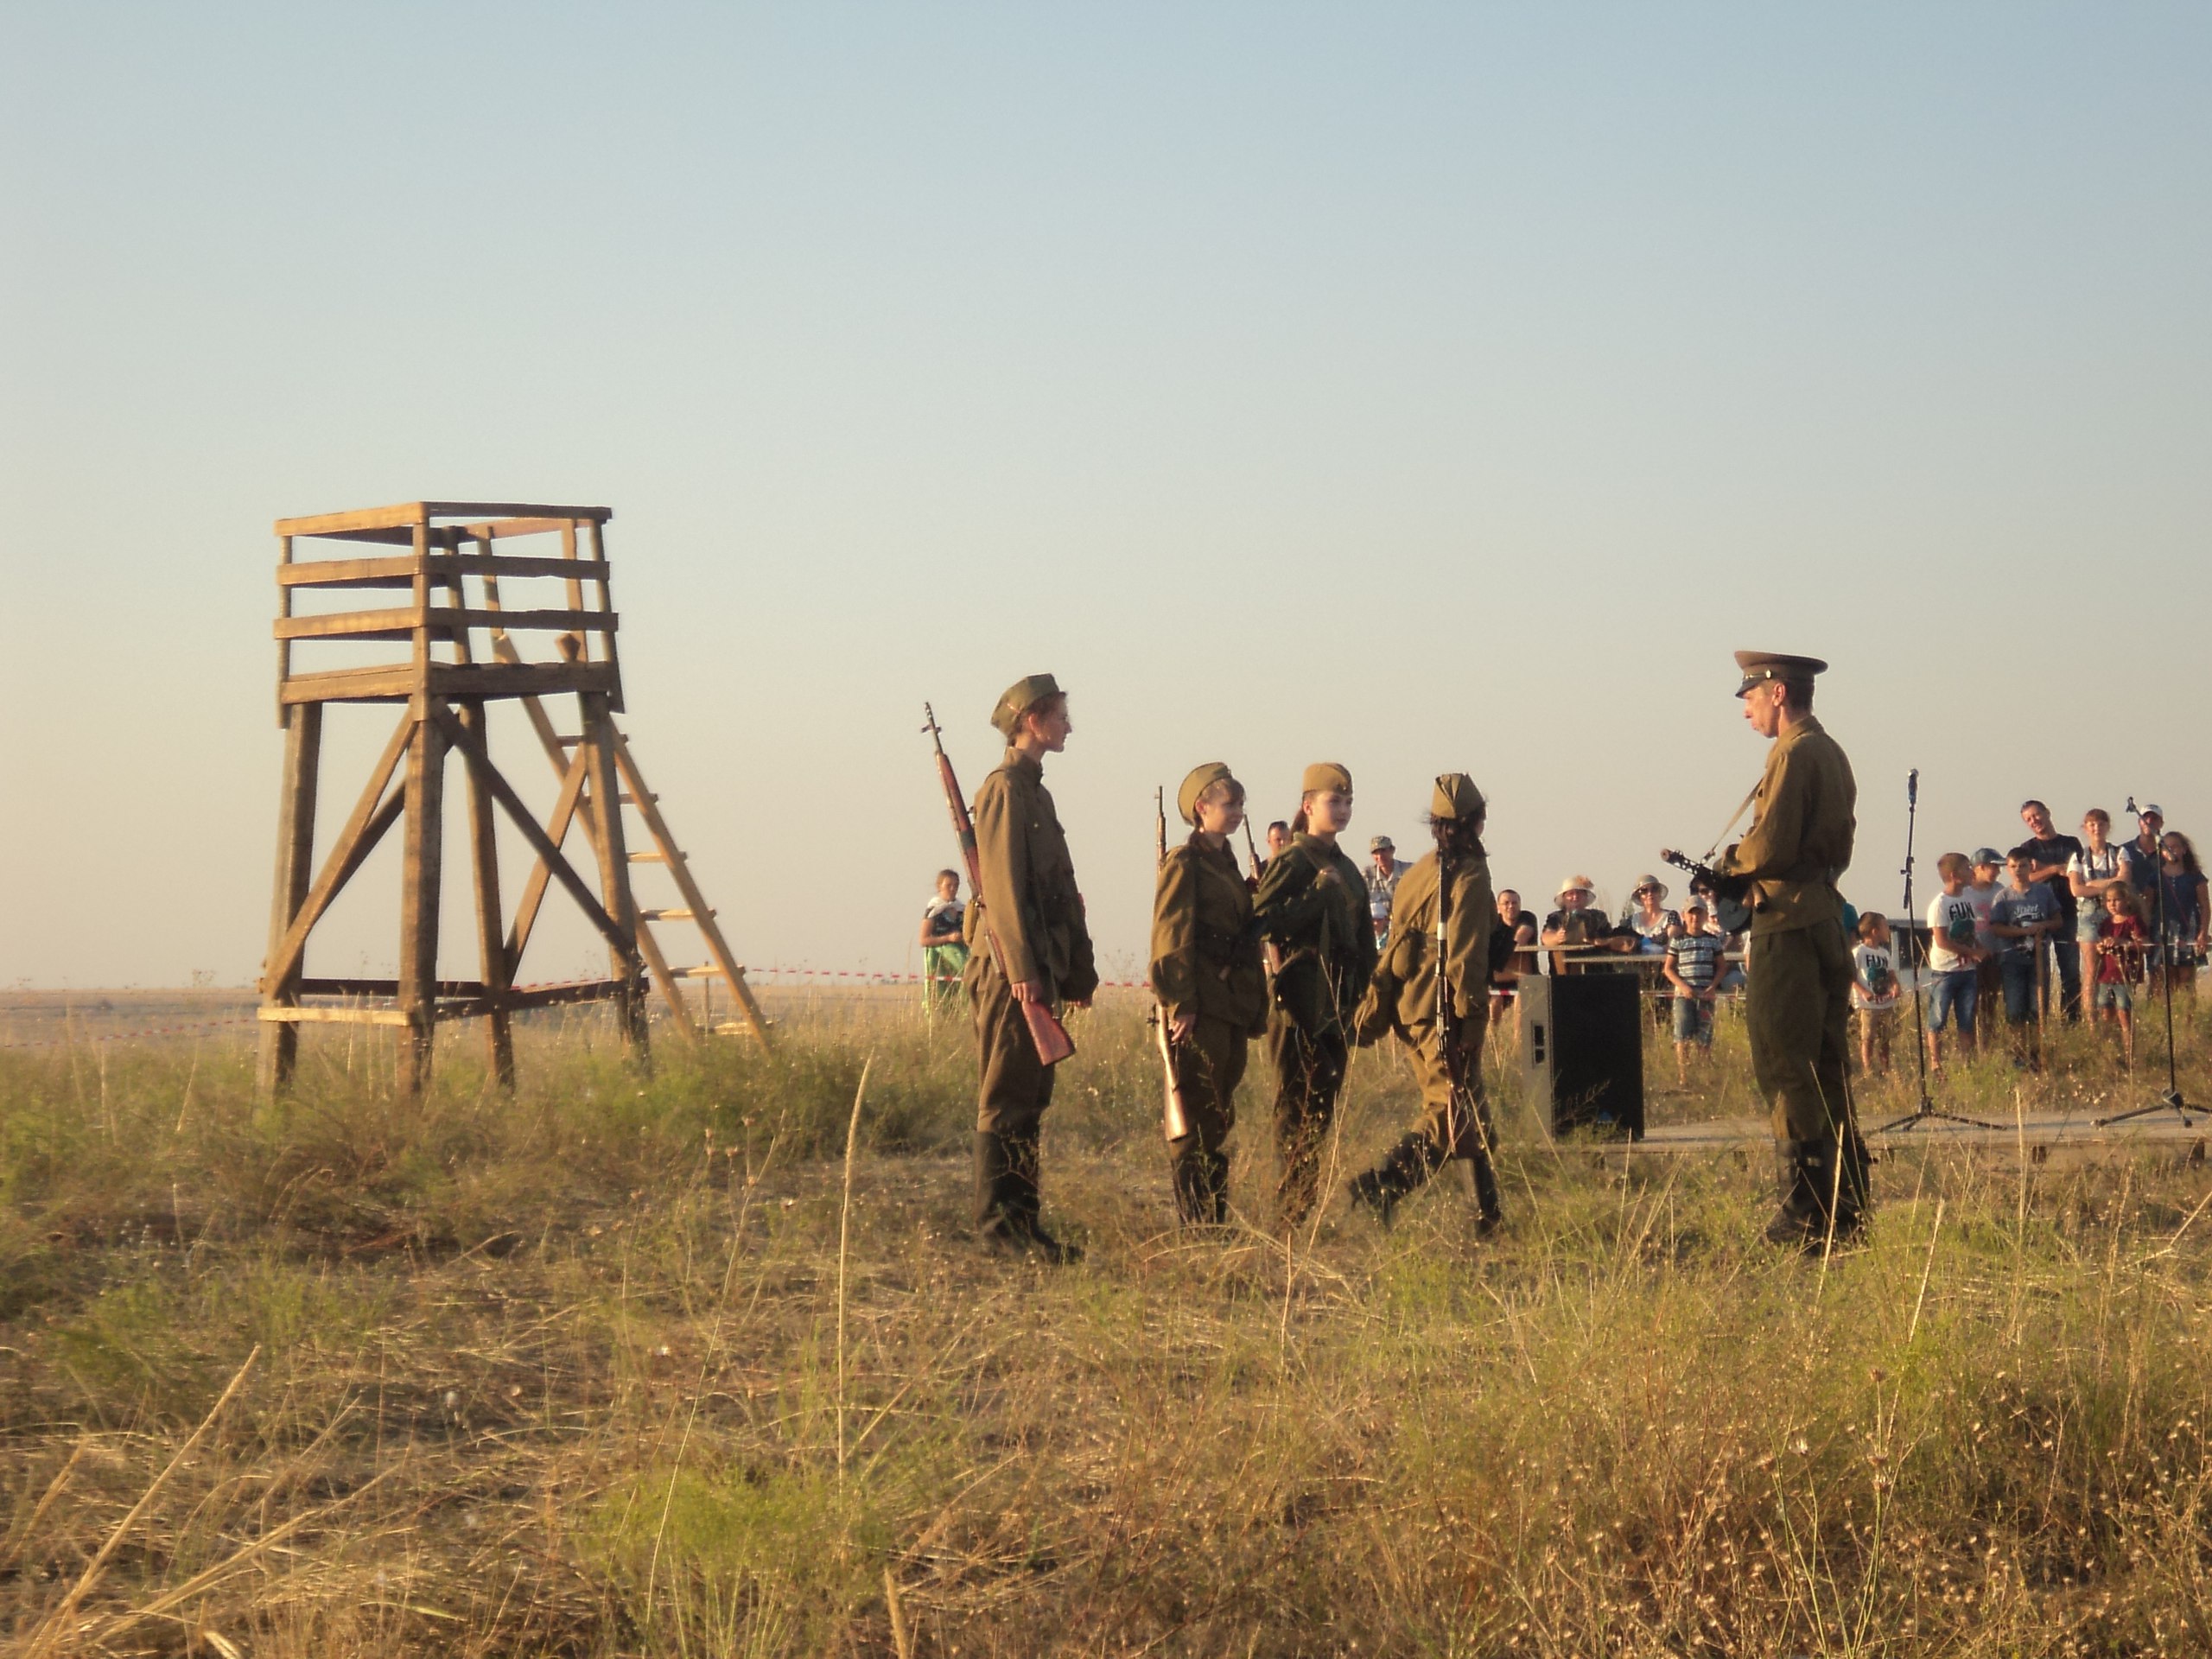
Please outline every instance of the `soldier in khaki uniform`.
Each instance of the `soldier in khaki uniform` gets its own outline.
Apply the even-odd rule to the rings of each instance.
[[[1745,719],[1771,746],[1753,799],[1754,822],[1742,840],[1726,849],[1718,868],[1726,886],[1747,887],[1751,910],[1745,1013],[1756,1080],[1769,1101],[1782,1168],[1782,1203],[1767,1232],[1771,1241],[1809,1249],[1857,1230],[1868,1203],[1868,1156],[1854,1120],[1847,1084],[1848,996],[1853,974],[1836,880],[1853,855],[1856,785],[1847,757],[1811,712],[1815,677],[1827,666],[1817,659],[1767,652],[1738,652]]]
[[[1282,1165],[1279,1192],[1279,1217],[1287,1226],[1302,1220],[1318,1196],[1320,1155],[1348,1065],[1350,1023],[1375,969],[1378,956],[1363,874],[1337,846],[1337,836],[1351,822],[1351,776],[1342,766],[1322,762],[1306,768],[1292,842],[1267,866],[1255,899],[1255,918],[1262,938],[1280,949],[1268,1039],[1278,1076],[1276,1130]]]
[[[1475,1200],[1484,1231],[1503,1218],[1482,1073],[1496,909],[1486,854],[1480,839],[1486,815],[1484,798],[1466,774],[1452,772],[1435,779],[1430,821],[1437,847],[1408,871],[1393,898],[1386,950],[1357,1017],[1355,1040],[1369,1045],[1394,1031],[1412,1052],[1425,1107],[1420,1122],[1376,1167],[1351,1182],[1351,1197],[1389,1226],[1398,1199],[1425,1185],[1441,1165]],[[1442,987],[1439,984],[1437,928],[1440,896],[1444,901]],[[1448,1041],[1438,1025],[1440,989],[1449,995]]]
[[[1185,842],[1170,851],[1158,874],[1148,974],[1167,1027],[1175,1071],[1190,1131],[1169,1143],[1173,1185],[1179,1216],[1187,1224],[1221,1224],[1228,1220],[1226,1138],[1235,1125],[1234,1094],[1245,1071],[1249,1041],[1267,1029],[1267,986],[1253,915],[1253,897],[1228,842],[1243,821],[1244,791],[1222,762],[1194,768],[1179,789],[1178,809],[1194,831]]]
[[[1079,1259],[1080,1249],[1054,1239],[1039,1222],[1039,1154],[1040,1119],[1052,1093],[1052,1070],[1041,1063],[1019,1004],[1034,1001],[1086,1007],[1098,983],[1091,944],[1065,835],[1042,779],[1042,756],[1062,752],[1071,728],[1065,697],[1050,674],[1020,680],[1001,696],[991,720],[1008,742],[1003,763],[976,790],[972,809],[982,880],[964,923],[971,953],[965,977],[974,1011],[981,1071],[975,1164],[976,1226],[986,1248],[1061,1262]],[[1004,976],[978,936],[988,924],[1006,963]]]

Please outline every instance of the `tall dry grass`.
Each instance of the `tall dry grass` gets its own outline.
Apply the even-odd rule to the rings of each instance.
[[[1478,1243],[1456,1199],[1425,1195],[1387,1237],[1337,1211],[1287,1245],[1267,1231],[1264,1079],[1248,1086],[1233,1181],[1249,1224],[1223,1243],[1173,1230],[1137,1007],[1093,1015],[1048,1124],[1048,1207],[1091,1255],[1067,1273],[982,1260],[964,1245],[969,1060],[961,1037],[897,1012],[823,1009],[793,1021],[772,1058],[729,1046],[636,1076],[588,1021],[532,1028],[518,1096],[500,1097],[456,1044],[427,1101],[397,1100],[383,1052],[315,1042],[294,1098],[257,1106],[243,1049],[124,1049],[0,1060],[0,1629],[28,1651],[265,1655],[885,1653],[2019,1654],[2203,1652],[2208,1595],[2208,1174],[2178,1142],[2081,1165],[1914,1145],[1882,1164],[1871,1242],[1825,1264],[1779,1259],[1759,1242],[1767,1174],[1757,1153],[1670,1158],[1541,1142],[1497,1065],[1511,1225]],[[2136,1088],[2080,1033],[2037,1079],[1992,1058],[1944,1079],[1947,1097],[1994,1111]],[[1357,1062],[1335,1158],[1347,1173],[1396,1133],[1412,1098],[1402,1065],[1374,1053]],[[1737,1029],[1726,1024],[1713,1070],[1654,1103],[1662,1119],[1750,1114]],[[1910,1082],[1870,1087],[1869,1114],[1910,1095]]]

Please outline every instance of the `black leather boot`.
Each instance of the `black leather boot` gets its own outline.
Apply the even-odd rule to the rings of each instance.
[[[1013,1178],[1013,1154],[1005,1137],[994,1132],[976,1131],[974,1154],[975,1222],[978,1240],[987,1250],[1007,1254],[1027,1253],[1019,1197]]]
[[[1176,1147],[1171,1159],[1171,1183],[1178,1218],[1185,1227],[1208,1225],[1214,1221],[1211,1160],[1202,1146],[1193,1141]]]
[[[1081,1261],[1084,1253],[1079,1247],[1058,1240],[1046,1230],[1040,1219],[1041,1202],[1039,1185],[1039,1131],[1034,1126],[1003,1137],[1009,1152],[1008,1191],[1023,1247],[1045,1262],[1057,1266]]]
[[[1440,1151],[1426,1136],[1408,1134],[1392,1149],[1376,1167],[1352,1179],[1348,1189],[1354,1205],[1370,1208],[1379,1225],[1387,1230],[1393,1224],[1396,1204],[1405,1196],[1425,1184],[1442,1160]]]
[[[1459,1191],[1476,1207],[1478,1231],[1486,1234],[1496,1230],[1503,1221],[1501,1196],[1493,1163],[1486,1151],[1479,1150],[1465,1157],[1453,1158],[1445,1166]]]
[[[1227,1225],[1229,1221],[1229,1190],[1230,1160],[1224,1153],[1216,1151],[1206,1154],[1206,1212],[1209,1224],[1219,1227]]]

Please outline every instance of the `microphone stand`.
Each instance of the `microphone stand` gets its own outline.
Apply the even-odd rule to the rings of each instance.
[[[1914,1007],[1918,1096],[1915,1109],[1873,1130],[1876,1135],[1905,1132],[1931,1119],[1986,1128],[1999,1128],[1995,1123],[1942,1109],[1935,1104],[1929,1092],[1925,1024],[1922,996],[1926,955],[1923,950],[1915,966]],[[1917,768],[1912,768],[1908,775],[1908,835],[1905,861],[1901,872],[1904,880],[1904,903],[1909,951],[1917,938],[1918,919],[1913,896],[1914,848],[1916,818]]]
[[[2151,1103],[2105,1117],[2092,1119],[2092,1126],[2101,1128],[2166,1110],[2176,1112],[2183,1127],[2191,1127],[2190,1109],[2178,1089],[2173,1024],[2172,995],[2175,945],[2167,937],[2167,920],[2162,849],[2158,850],[2153,873],[2157,886],[2156,928],[2162,986],[2169,1088]],[[2137,818],[2139,840],[2142,815],[2131,794],[2125,808]]]

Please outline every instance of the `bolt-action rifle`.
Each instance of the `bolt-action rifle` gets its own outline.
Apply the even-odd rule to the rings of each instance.
[[[941,739],[941,733],[931,705],[925,702],[925,731],[932,737],[938,771],[970,884],[971,900],[980,914],[983,938],[1000,974],[1012,985],[1001,946],[984,904],[980,861],[973,821]],[[1047,1003],[1032,1001],[1019,1003],[1040,1063],[1048,1067],[1074,1054],[1075,1046],[1061,1022]]]
[[[1190,1122],[1183,1090],[1174,1061],[1173,1043],[1166,1004],[1156,998],[1151,1020],[1164,1070],[1163,1128],[1165,1138],[1172,1143],[1190,1133]],[[1163,785],[1155,789],[1157,870],[1163,869],[1168,854]]]

